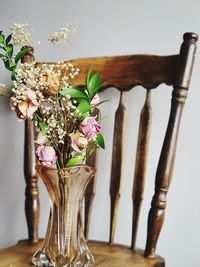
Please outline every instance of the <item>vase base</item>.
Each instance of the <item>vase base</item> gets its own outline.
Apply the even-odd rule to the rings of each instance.
[[[39,250],[33,255],[32,259],[32,263],[36,266],[47,267],[53,267],[55,266],[46,254],[45,251]]]
[[[74,261],[72,266],[75,267],[88,267],[92,266],[94,262],[94,258],[90,252],[88,252],[83,254],[82,254],[77,257]]]
[[[78,263],[73,263],[73,264],[69,266],[71,267],[92,267],[93,266],[93,262],[89,262],[85,263],[77,262]]]
[[[81,257],[81,254],[79,257],[75,259],[71,262],[69,262],[69,258],[63,257],[64,256],[59,256],[56,258],[55,267],[92,267],[94,262],[94,259],[92,255],[88,255],[87,260],[84,254],[84,258]]]

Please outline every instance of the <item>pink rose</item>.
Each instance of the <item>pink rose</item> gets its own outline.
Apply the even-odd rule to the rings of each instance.
[[[92,105],[96,105],[100,102],[100,98],[98,94],[96,94],[90,103]]]
[[[37,147],[36,152],[37,155],[42,165],[52,165],[56,163],[57,157],[55,151],[53,147],[49,146],[48,146],[41,145]]]
[[[83,134],[79,132],[75,132],[75,133],[70,134],[71,140],[71,147],[76,151],[80,151],[82,149],[86,148],[86,147],[88,143],[87,139],[85,138]]]
[[[27,87],[23,84],[21,84],[20,86],[19,84],[18,90],[22,92],[23,99],[21,103],[20,103],[16,106],[13,105],[14,99],[11,98],[11,108],[17,111],[18,115],[21,119],[25,119],[28,118],[32,119],[34,112],[38,109],[39,103],[38,104],[36,93],[29,88]]]
[[[81,122],[79,130],[84,134],[88,141],[92,139],[97,133],[99,133],[102,127],[96,120],[96,118],[97,116],[93,117],[90,117],[86,118]]]

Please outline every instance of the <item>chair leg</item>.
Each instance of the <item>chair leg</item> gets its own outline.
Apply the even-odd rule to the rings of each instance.
[[[27,119],[25,122],[25,137],[24,160],[24,172],[26,184],[25,197],[26,195],[25,205],[25,209],[26,217],[28,228],[29,241],[32,242],[37,242],[38,240],[38,231],[39,219],[40,209],[39,196],[38,183],[37,185],[38,179],[35,170],[35,164],[36,160],[35,158],[34,131],[34,127],[33,122]]]
[[[148,230],[147,241],[144,256],[150,258],[154,258],[155,256],[155,251],[158,238],[164,221],[166,202],[166,198],[167,190],[159,188],[161,189],[157,192],[155,194],[152,201],[152,205],[149,213],[148,222]]]

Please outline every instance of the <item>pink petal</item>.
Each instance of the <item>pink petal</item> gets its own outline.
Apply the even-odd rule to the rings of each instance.
[[[28,104],[26,101],[21,102],[19,105],[18,103],[18,107],[21,113],[26,117],[27,116]]]
[[[97,93],[90,103],[92,105],[96,105],[100,102],[100,98],[98,94]]]
[[[31,104],[29,104],[29,106],[27,110],[27,117],[31,119],[32,119],[34,113],[38,108],[39,107]]]

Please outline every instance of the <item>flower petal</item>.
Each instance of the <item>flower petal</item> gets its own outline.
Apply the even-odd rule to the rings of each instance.
[[[20,103],[19,102],[18,107],[19,109],[22,114],[26,117],[27,115],[28,106],[28,102],[24,101]]]

